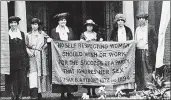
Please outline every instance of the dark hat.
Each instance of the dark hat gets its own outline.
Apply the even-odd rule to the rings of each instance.
[[[83,25],[85,26],[90,25],[97,26],[99,25],[95,24],[95,22],[91,19],[86,20],[86,23]]]
[[[69,13],[67,12],[63,13],[56,14],[53,18],[55,19],[58,18],[58,19],[65,18],[66,19],[68,17]]]
[[[148,14],[144,12],[140,12],[136,17],[137,19],[142,18],[148,19],[146,18],[148,18]]]
[[[119,13],[119,15],[118,13],[115,17],[115,21],[122,20],[123,20],[125,23],[126,19],[124,15]]]
[[[43,23],[39,20],[41,19],[35,18],[34,18],[31,20],[31,24],[32,24],[36,23],[40,25],[41,24]]]
[[[20,18],[15,16],[11,16],[10,18],[9,16],[9,20],[8,18],[9,23],[13,21],[19,22],[21,19]]]

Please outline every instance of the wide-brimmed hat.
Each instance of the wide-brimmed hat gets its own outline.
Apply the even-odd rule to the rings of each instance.
[[[119,15],[118,13],[115,17],[115,21],[122,20],[123,20],[125,23],[126,19],[124,15],[119,13]]]
[[[90,25],[97,27],[95,26],[99,26],[96,24],[95,23],[92,19],[89,19],[85,21],[87,22],[83,25],[85,26]]]
[[[9,17],[8,21],[9,23],[13,21],[16,21],[17,23],[22,19],[16,16],[12,16],[10,17]]]
[[[62,18],[68,19],[67,18],[69,15],[69,13],[67,12],[63,13],[56,14],[53,18],[56,19],[58,19],[58,20]]]
[[[142,18],[143,18],[147,19],[149,15],[148,14],[144,12],[140,12],[140,13],[136,15],[136,17],[137,19]]]
[[[43,23],[39,20],[41,19],[35,18],[34,18],[31,20],[31,24],[32,24],[36,23],[40,25],[41,24]]]

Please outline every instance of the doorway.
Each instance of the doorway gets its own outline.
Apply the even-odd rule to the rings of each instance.
[[[105,28],[104,27],[104,6],[105,2],[99,1],[58,1],[60,2],[51,1],[46,4],[47,8],[47,9],[48,31],[50,34],[51,30],[57,26],[58,22],[53,18],[56,14],[64,12],[69,12],[70,14],[67,20],[67,26],[71,27],[73,30],[75,38],[75,40],[79,40],[80,38],[80,36],[83,31],[83,26],[86,20],[89,19],[93,19],[95,23],[99,25],[99,27]]]

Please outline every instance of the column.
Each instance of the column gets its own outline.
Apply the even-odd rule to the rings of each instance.
[[[9,74],[10,72],[10,65],[9,50],[9,40],[8,29],[9,31],[8,26],[8,14],[7,1],[1,1],[1,40],[0,38],[1,42],[1,54],[0,52],[1,58],[1,65],[0,69],[1,67],[1,71],[0,73],[3,74]]]
[[[133,34],[132,34],[134,38],[134,12],[133,5],[133,1],[123,1],[123,13],[126,18],[126,21],[125,25],[129,27],[132,31]]]
[[[24,1],[15,1],[15,16],[17,16],[21,18],[21,21],[19,23],[19,29],[25,33],[27,33],[27,24],[26,11],[26,2]]]
[[[9,55],[10,57],[9,52],[9,42],[8,27],[8,14],[7,1],[1,1],[1,35],[0,44],[1,48],[0,55],[1,59],[0,68],[1,69],[0,72],[0,92],[3,91],[5,91],[5,74],[10,74],[10,59]]]

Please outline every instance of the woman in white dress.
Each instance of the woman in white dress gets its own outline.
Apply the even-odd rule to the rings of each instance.
[[[87,22],[84,24],[84,26],[86,30],[86,31],[82,33],[80,37],[80,41],[103,41],[103,39],[98,33],[94,31],[95,29],[96,27],[97,29],[97,26],[93,20],[89,19],[85,21]],[[98,97],[97,96],[95,92],[95,89],[99,87],[100,86],[96,86],[84,85],[83,87],[87,89],[87,95],[94,97]],[[91,91],[92,88],[92,93]]]
[[[26,37],[26,40],[27,52],[29,56],[30,67],[29,71],[29,75],[30,93],[31,99],[34,100],[40,99],[41,100],[41,93],[44,92],[49,91],[50,89],[49,77],[47,76],[49,75],[47,66],[46,65],[46,54],[45,50],[47,46],[47,42],[50,42],[51,40],[51,38],[43,31],[39,29],[39,25],[41,24],[40,20],[37,18],[33,18],[31,22],[31,25],[32,29],[28,34]]]

